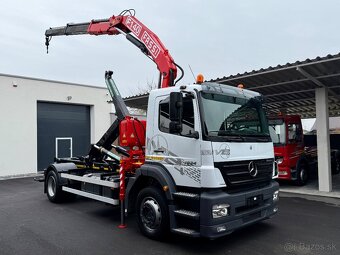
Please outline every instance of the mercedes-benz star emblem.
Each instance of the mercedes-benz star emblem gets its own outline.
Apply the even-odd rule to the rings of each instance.
[[[252,177],[256,177],[258,173],[258,170],[256,165],[254,161],[251,161],[248,166],[249,173]]]

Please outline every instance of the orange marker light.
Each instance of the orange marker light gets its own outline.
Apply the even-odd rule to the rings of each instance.
[[[196,78],[196,83],[199,84],[203,83],[204,81],[204,76],[202,74],[198,74]]]

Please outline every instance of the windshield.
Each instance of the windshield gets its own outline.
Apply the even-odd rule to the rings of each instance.
[[[285,130],[285,125],[283,119],[270,119],[268,120],[269,126],[269,130],[271,138],[274,144],[285,144],[286,139]]]
[[[234,137],[245,140],[245,137],[269,137],[269,133],[267,121],[260,101],[255,98],[243,98],[227,95],[202,92],[201,94],[204,119],[204,129],[209,137],[224,137],[222,136]]]

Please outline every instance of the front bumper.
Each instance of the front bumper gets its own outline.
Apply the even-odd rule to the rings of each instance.
[[[210,191],[201,193],[200,210],[201,214],[200,223],[200,234],[202,237],[215,238],[223,236],[232,232],[237,229],[247,226],[271,217],[277,212],[278,207],[277,202],[272,201],[274,192],[279,190],[279,186],[277,182],[273,181],[268,186],[257,190],[254,190],[232,194],[221,191]],[[230,205],[230,212],[228,216],[215,219],[212,218],[212,213],[211,209],[214,204],[224,204],[226,203]],[[256,196],[262,196],[262,202],[256,205],[249,205],[249,200]]]

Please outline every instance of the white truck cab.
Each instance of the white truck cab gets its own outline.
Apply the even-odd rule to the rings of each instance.
[[[194,85],[156,90],[150,92],[147,122],[147,139],[146,156],[147,160],[158,162],[164,165],[170,173],[177,185],[198,188],[222,188],[231,185],[237,185],[247,184],[247,179],[242,183],[229,183],[233,180],[225,180],[218,166],[224,163],[251,161],[255,162],[259,161],[262,165],[257,166],[256,176],[249,176],[249,182],[266,176],[268,181],[275,173],[273,145],[270,138],[264,111],[261,106],[259,93],[228,86],[212,83],[204,83],[200,85]],[[169,101],[171,92],[183,93],[182,126],[181,132],[171,134],[169,128],[170,120]],[[247,168],[240,175],[248,174]]]
[[[206,82],[199,85],[192,85],[155,90],[150,92],[147,116],[146,147],[146,163],[143,168],[149,165],[159,166],[161,171],[166,171],[171,177],[178,194],[175,199],[199,196],[198,205],[182,202],[183,208],[175,204],[174,214],[200,215],[200,223],[193,228],[188,224],[180,228],[174,226],[175,231],[183,234],[198,233],[202,236],[213,238],[232,231],[236,228],[270,217],[277,212],[278,184],[272,179],[277,177],[277,169],[274,160],[273,145],[269,134],[267,120],[262,105],[261,95],[255,92],[235,87]],[[178,225],[178,221],[174,218],[173,224]]]

